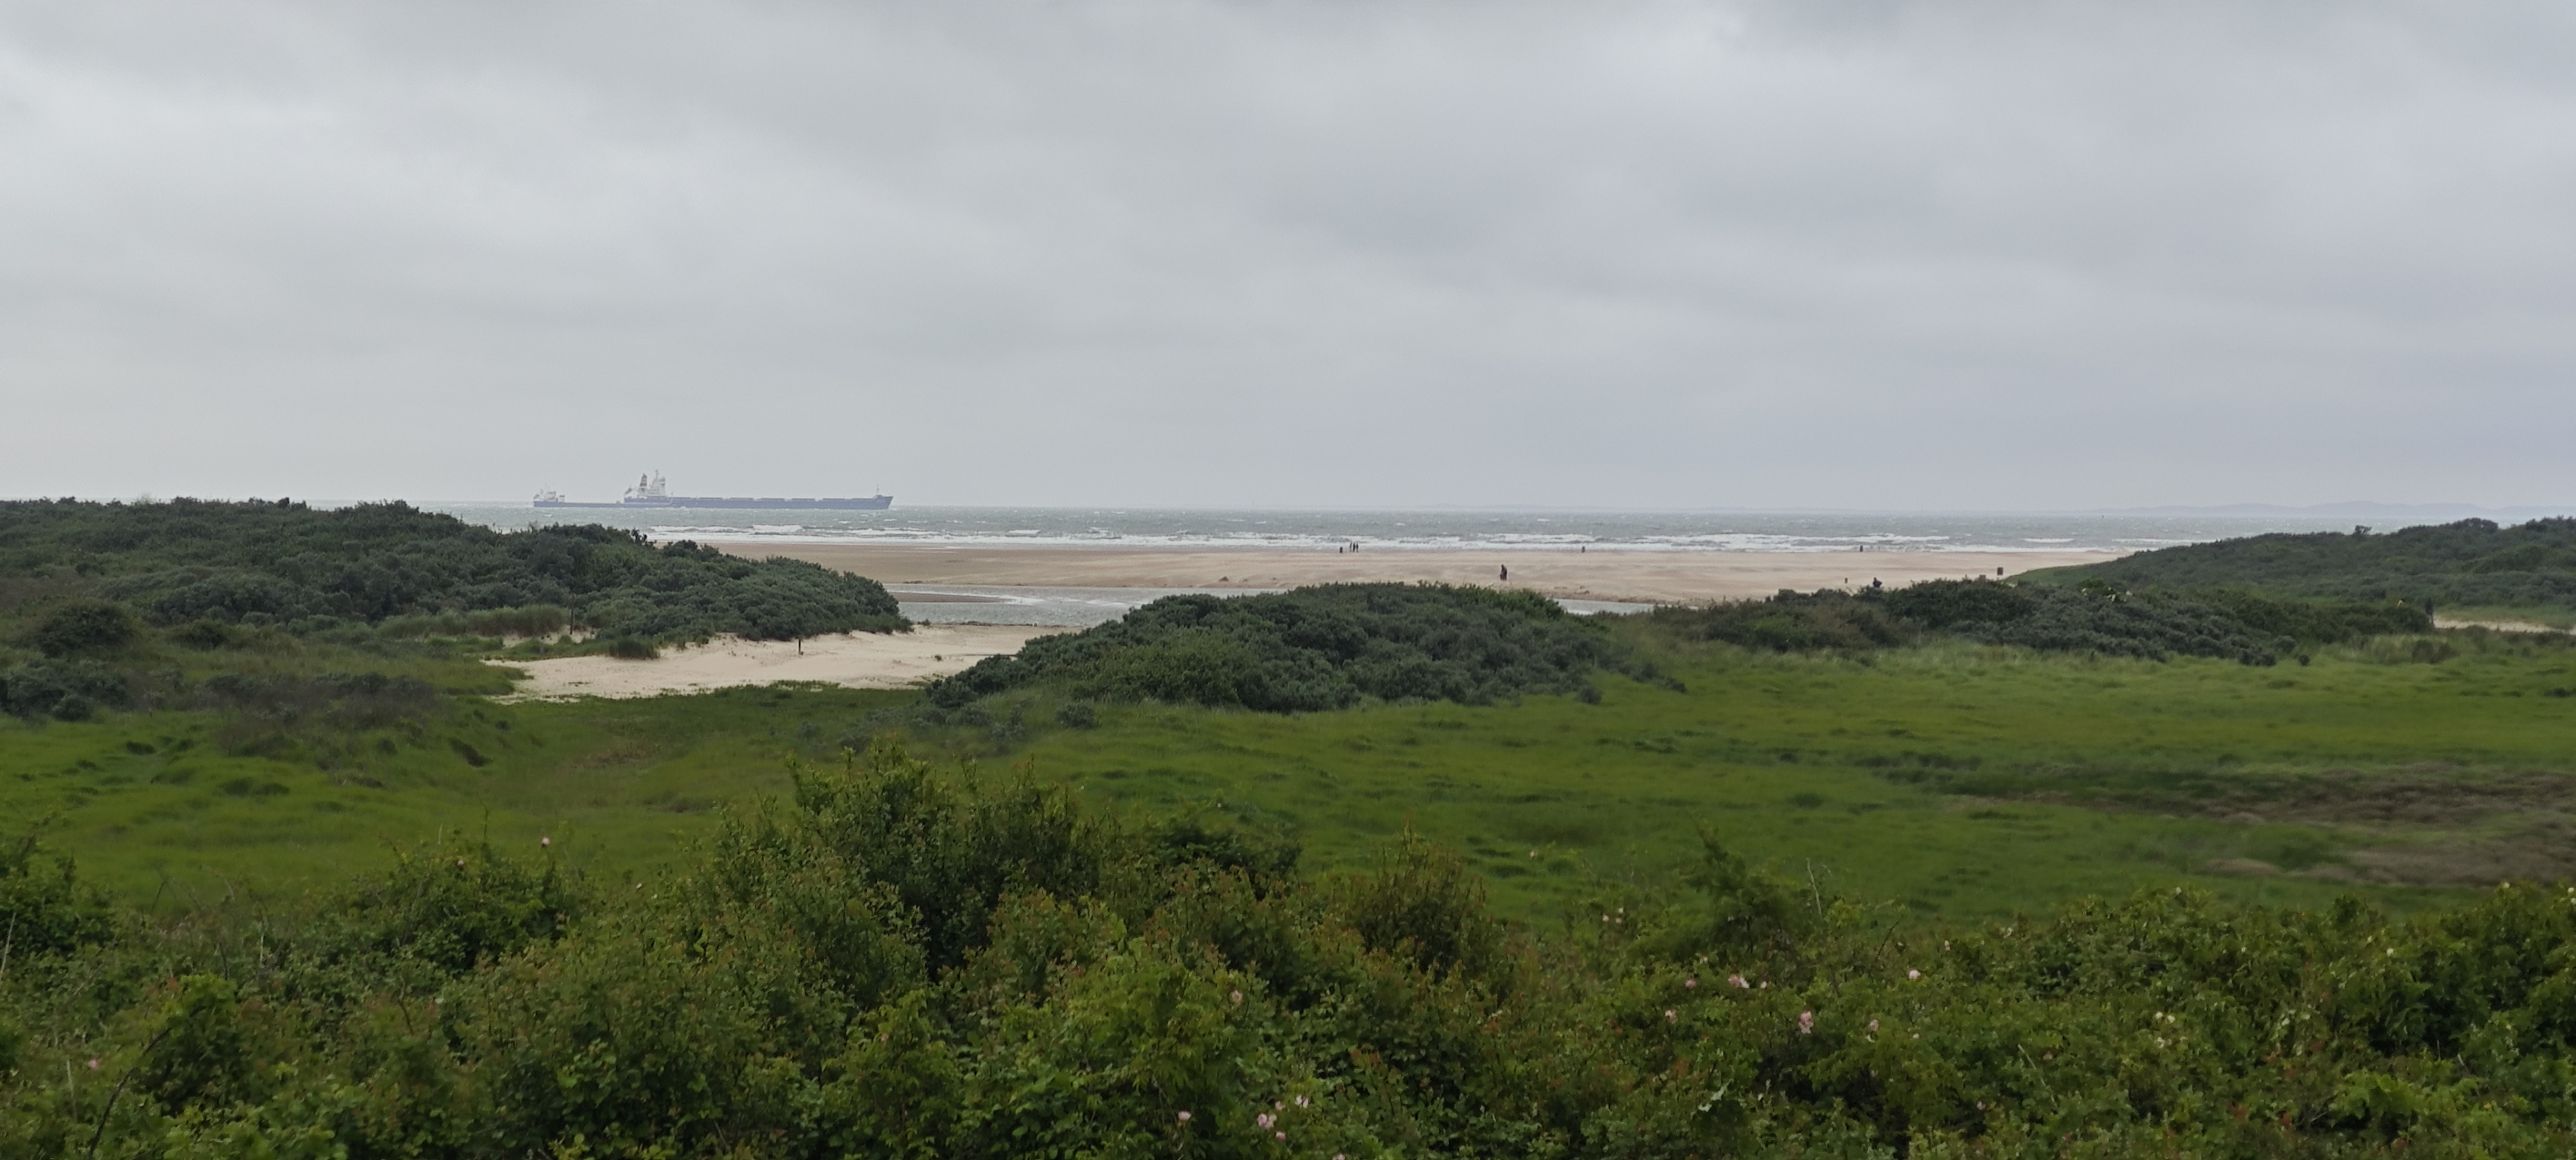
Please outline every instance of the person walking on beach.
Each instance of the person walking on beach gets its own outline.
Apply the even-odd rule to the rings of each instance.
[[[1499,580],[1507,582],[1509,577],[1508,566],[1506,565],[1500,568]]]

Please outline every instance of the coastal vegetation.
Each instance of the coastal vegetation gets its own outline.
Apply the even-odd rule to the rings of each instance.
[[[2308,645],[2339,643],[2375,634],[2427,632],[2432,626],[2428,616],[2404,601],[2280,597],[2248,588],[2124,590],[2098,580],[2067,587],[1937,579],[1894,590],[1783,592],[1769,599],[1659,608],[1645,615],[1649,631],[1684,640],[1719,641],[1771,651],[1858,650],[1894,647],[1942,637],[2053,652],[2162,661],[2177,656],[2209,657],[2268,666]]]
[[[1538,599],[1465,588],[1357,584],[1235,600],[1170,600],[917,691],[781,686],[629,701],[511,702],[493,661],[538,654],[550,632],[644,652],[675,636],[615,629],[596,589],[475,608],[456,582],[380,612],[163,616],[172,569],[260,571],[277,554],[73,535],[0,535],[2,557],[0,816],[19,820],[0,856],[0,1156],[1472,1155],[2552,1155],[2570,1148],[2576,892],[2576,782],[2564,767],[2576,706],[2576,639],[2434,627],[2410,591],[2311,591],[2229,575],[1952,582],[1577,619]],[[439,557],[314,530],[309,555]],[[672,552],[606,532],[593,553],[655,567]]]
[[[1986,923],[1927,922],[1764,870],[1706,830],[1684,872],[1657,883],[1595,875],[1560,923],[1510,923],[1487,906],[1478,875],[1454,855],[1401,831],[1358,868],[1299,874],[1296,851],[1253,829],[1097,813],[1061,787],[953,780],[889,742],[830,765],[790,762],[791,799],[730,812],[682,867],[630,881],[574,873],[548,843],[418,847],[350,887],[231,923],[151,922],[88,891],[73,870],[20,841],[0,861],[14,957],[0,997],[0,1150],[12,1156],[1327,1156],[2547,1155],[2574,1147],[2576,889],[2507,884],[2453,909],[2399,919],[2354,897],[2317,909],[2228,904],[2185,886]]]
[[[2439,610],[2487,610],[2560,619],[2576,614],[2576,520],[2558,516],[2507,527],[2481,518],[2375,534],[2365,526],[2348,533],[2273,533],[2140,553],[2105,563],[2033,572],[2027,578],[2038,583],[2079,584],[2091,579],[2127,588],[2249,588],[2280,595],[2370,601],[2397,600]]]
[[[215,502],[182,499],[147,503],[0,501],[0,638],[53,664],[30,679],[58,684],[102,666],[127,670],[167,663],[169,650],[258,652],[281,636],[362,650],[431,637],[547,638],[571,629],[599,640],[667,644],[731,634],[757,639],[787,639],[846,631],[896,631],[906,627],[895,602],[876,582],[792,560],[748,561],[687,542],[656,546],[637,533],[596,526],[552,526],[502,533],[396,502],[321,510],[293,501]]]
[[[1052,685],[1075,697],[1295,712],[1346,708],[1364,701],[1442,700],[1477,705],[1532,692],[1582,693],[1600,668],[1653,678],[1601,625],[1570,615],[1554,601],[1536,594],[1460,586],[1383,584],[1323,585],[1229,599],[1203,595],[1167,597],[1087,631],[1038,638],[1012,656],[992,657],[929,686],[928,699],[939,707],[954,708],[991,694],[1038,684]]]

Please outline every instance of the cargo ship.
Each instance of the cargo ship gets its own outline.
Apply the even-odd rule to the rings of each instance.
[[[542,491],[533,498],[532,506],[542,509],[565,508],[745,509],[766,510],[885,510],[891,507],[892,496],[881,494],[869,497],[820,498],[668,496],[664,477],[657,472],[640,479],[615,502],[587,502],[566,500],[555,491]]]

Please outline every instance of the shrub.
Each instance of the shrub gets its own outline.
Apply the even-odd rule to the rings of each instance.
[[[59,955],[110,941],[116,931],[115,915],[104,894],[79,882],[73,863],[65,857],[39,862],[40,844],[32,830],[14,839],[0,840],[0,930],[6,930],[8,944],[21,962]]]
[[[104,600],[82,599],[66,603],[43,618],[29,633],[29,641],[49,658],[61,658],[122,647],[132,641],[138,632],[138,622],[124,606]]]
[[[650,639],[626,633],[621,633],[606,640],[605,649],[609,656],[621,659],[653,659],[659,657],[659,650]]]
[[[132,703],[132,687],[125,676],[90,660],[48,661],[18,667],[0,674],[0,707],[22,717],[52,716],[64,720],[85,720],[100,708],[122,708]]]
[[[1450,700],[1474,705],[1531,692],[1577,693],[1595,668],[1608,667],[1648,679],[1660,678],[1613,642],[1603,627],[1569,616],[1553,601],[1531,593],[1433,585],[1358,584],[1321,586],[1229,599],[1200,595],[1164,598],[1091,630],[1033,640],[1015,656],[990,658],[929,686],[933,704],[952,709],[989,694],[1043,682],[1057,685],[1078,697],[1115,701],[1154,701],[1282,712],[1340,709],[1364,700]]]

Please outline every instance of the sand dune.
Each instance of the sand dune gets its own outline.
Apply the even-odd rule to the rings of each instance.
[[[530,662],[490,662],[527,672],[527,679],[516,683],[512,699],[620,698],[694,692],[730,686],[753,686],[792,681],[822,682],[856,688],[897,688],[964,669],[987,655],[1014,653],[1029,639],[1062,629],[1038,627],[966,625],[924,625],[904,634],[863,633],[815,638],[803,642],[801,655],[796,643],[722,638],[703,646],[670,651],[652,660],[622,660],[601,656],[570,657]]]
[[[736,541],[711,543],[736,555],[801,559],[891,583],[1170,588],[1270,588],[1329,582],[1376,581],[1500,584],[1568,598],[1669,603],[1765,596],[1784,588],[1865,587],[1875,578],[1891,586],[1927,579],[2002,574],[2118,558],[2104,552],[1765,552],[1371,549],[1359,552],[1226,548],[1178,549],[851,544],[784,544]],[[1508,583],[1499,579],[1503,567],[1511,569]]]

